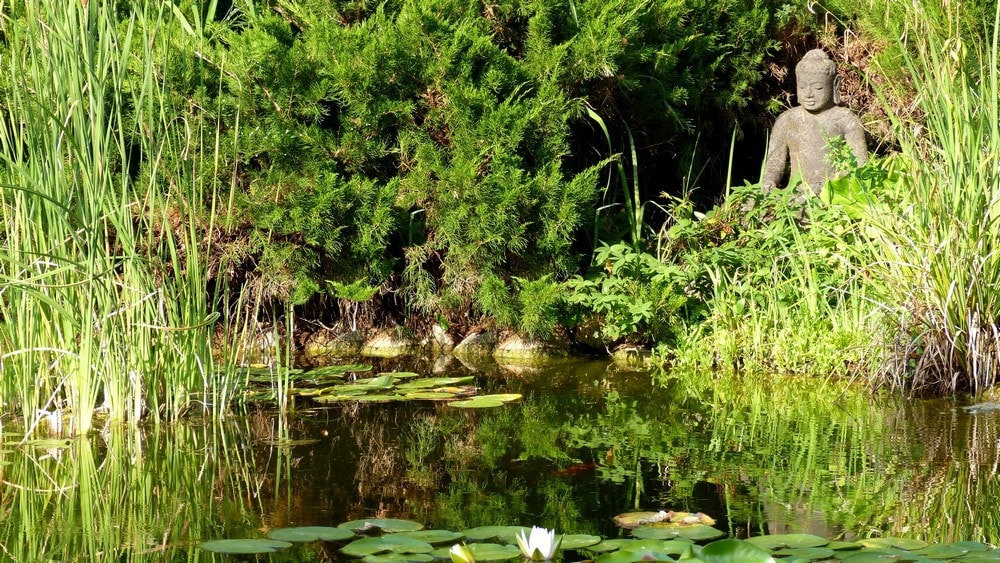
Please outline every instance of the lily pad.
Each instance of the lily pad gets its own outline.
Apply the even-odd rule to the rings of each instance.
[[[464,536],[460,533],[455,532],[448,530],[433,529],[431,530],[422,530],[407,532],[400,532],[395,535],[408,537],[432,544],[453,543],[461,540]]]
[[[415,378],[419,377],[419,374],[414,372],[384,372],[379,374],[379,376],[390,376],[396,379],[404,379]]]
[[[513,545],[505,545],[490,543],[470,543],[466,545],[472,553],[476,561],[501,561],[516,558],[521,556],[520,549]],[[444,559],[450,559],[450,548],[442,548],[435,550],[433,554],[435,558]]]
[[[827,547],[809,547],[805,548],[794,548],[777,550],[772,552],[774,556],[801,558],[807,560],[815,560],[828,559],[834,557],[835,551]]]
[[[398,395],[382,394],[372,394],[368,395],[351,396],[351,400],[362,402],[390,402],[403,400],[403,397]]]
[[[931,559],[915,554],[905,550],[882,548],[868,548],[848,555],[842,559],[843,562],[858,563],[885,563],[886,561],[905,562],[932,561]]]
[[[461,532],[465,537],[471,541],[476,541],[483,542],[494,539],[510,544],[515,544],[517,534],[524,530],[526,534],[531,530],[521,526],[483,526],[465,530]]]
[[[385,553],[387,554],[367,555],[361,559],[366,563],[423,563],[433,561],[434,557],[428,554],[420,553]]]
[[[866,547],[877,548],[893,548],[908,551],[918,550],[928,547],[929,543],[925,541],[916,539],[894,538],[870,538],[857,541]]]
[[[931,559],[954,559],[970,553],[970,549],[955,544],[949,543],[947,544],[934,544],[922,549],[914,551],[914,553]]]
[[[657,523],[659,524],[644,525],[634,529],[632,533],[634,537],[642,539],[662,539],[685,538],[697,541],[704,541],[716,539],[724,536],[725,533],[715,528],[703,524],[683,525],[672,523]]]
[[[865,547],[861,544],[856,542],[832,541],[824,546],[828,548],[837,551],[843,551],[856,550]]]
[[[360,364],[348,364],[344,365],[336,365],[324,366],[313,368],[307,371],[306,375],[313,378],[318,377],[342,377],[349,373],[366,372],[372,369],[372,365]]]
[[[712,563],[773,563],[774,560],[770,552],[747,541],[736,539],[724,539],[710,543],[700,550],[699,557]]]
[[[585,548],[589,551],[601,553],[619,550],[647,550],[679,554],[683,553],[684,546],[689,545],[694,542],[688,539],[680,538],[665,540],[624,538],[618,538],[605,540],[596,545]]]
[[[642,511],[638,512],[630,512],[620,514],[614,517],[615,524],[626,529],[634,529],[640,526],[665,521],[669,521],[672,512],[660,511],[656,512],[648,511]]]
[[[355,536],[354,532],[348,529],[319,526],[307,526],[305,527],[298,527],[274,529],[268,532],[268,537],[275,540],[290,542],[337,541],[349,539]]]
[[[474,380],[474,376],[465,376],[463,377],[438,377],[417,379],[397,385],[396,388],[400,390],[408,390],[431,389],[440,387],[457,385],[470,382]]]
[[[248,554],[271,553],[291,546],[292,544],[286,541],[271,539],[257,538],[259,539],[224,539],[207,541],[200,544],[199,548],[216,553],[237,554]]]
[[[356,532],[367,532],[376,529],[380,529],[388,533],[397,532],[412,532],[424,529],[424,525],[410,520],[398,519],[369,518],[350,521],[339,524],[337,528],[352,530]]]
[[[362,557],[386,552],[401,553],[431,553],[434,549],[432,545],[426,542],[396,534],[390,534],[381,536],[367,537],[353,541],[340,549],[345,554],[356,557]]]
[[[506,403],[515,401],[521,398],[521,394],[494,394],[490,395],[484,395],[469,399],[450,402],[449,406],[464,408],[492,408],[501,406]]]
[[[371,378],[366,378],[358,379],[348,385],[352,387],[364,387],[370,389],[388,389],[392,387],[395,381],[392,375],[381,375]]]
[[[810,534],[773,534],[775,535],[757,536],[751,537],[746,540],[751,543],[766,550],[811,548],[827,546],[830,542],[825,538]]]
[[[560,549],[580,549],[595,545],[601,542],[601,537],[592,535],[582,534],[569,534],[560,536],[561,540]]]
[[[437,391],[415,391],[404,394],[405,399],[420,400],[446,400],[453,399],[457,396],[452,393]]]

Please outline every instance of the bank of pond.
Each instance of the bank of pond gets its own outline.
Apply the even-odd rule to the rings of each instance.
[[[811,378],[694,376],[636,371],[605,361],[569,361],[546,367],[436,366],[429,359],[404,362],[358,362],[277,373],[253,367],[243,413],[220,420],[190,420],[180,424],[135,430],[113,427],[72,439],[13,430],[8,422],[0,446],[0,543],[6,560],[23,561],[121,560],[420,561],[491,561],[523,558],[516,536],[534,539],[533,526],[555,534],[550,558],[608,563],[681,558],[708,561],[848,561],[999,560],[1000,525],[992,501],[1000,492],[995,469],[1000,461],[1000,409],[948,400],[908,401],[853,390],[842,382]]]

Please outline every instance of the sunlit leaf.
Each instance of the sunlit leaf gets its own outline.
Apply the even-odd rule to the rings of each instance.
[[[337,541],[345,540],[355,536],[354,532],[348,529],[320,526],[308,526],[304,527],[299,527],[272,529],[267,535],[271,539],[290,542]]]
[[[360,557],[386,552],[403,553],[429,553],[434,550],[433,546],[426,542],[396,534],[389,534],[381,536],[369,537],[356,540],[341,548],[342,553],[353,556]]]
[[[204,550],[218,553],[235,554],[248,554],[269,553],[278,551],[291,546],[290,542],[271,539],[256,538],[258,539],[224,539],[207,541],[200,544],[199,547]]]
[[[338,528],[353,530],[357,532],[367,532],[376,529],[380,529],[386,532],[411,532],[421,530],[425,527],[423,524],[411,520],[384,518],[370,518],[350,521],[339,524]]]

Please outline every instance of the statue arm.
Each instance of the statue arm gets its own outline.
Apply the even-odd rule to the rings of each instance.
[[[856,158],[858,166],[864,165],[868,159],[868,154],[865,133],[862,123],[854,114],[850,114],[852,119],[845,131],[844,138]]]
[[[785,116],[779,116],[772,130],[772,134],[769,143],[761,182],[761,186],[765,189],[771,189],[777,186],[781,180],[787,164],[788,156],[787,134],[786,133],[787,125],[783,117]]]

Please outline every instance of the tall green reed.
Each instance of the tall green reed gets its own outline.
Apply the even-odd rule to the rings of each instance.
[[[6,126],[0,131],[3,237],[0,246],[0,409],[20,413],[26,428],[33,429],[44,419],[57,428],[66,417],[69,431],[83,433],[93,428],[95,409],[112,421],[136,422],[147,413],[155,420],[176,418],[191,406],[196,392],[212,388],[210,326],[200,213],[205,170],[198,159],[168,159],[206,141],[175,117],[165,102],[163,77],[154,70],[155,52],[167,34],[158,32],[167,23],[163,8],[137,5],[123,23],[114,19],[116,10],[98,3],[46,1],[25,3],[22,16],[4,19],[9,50],[5,53],[1,105]],[[168,170],[164,162],[187,162]]]
[[[886,205],[872,207],[870,220],[876,228],[870,240],[878,255],[870,276],[884,292],[883,300],[898,329],[886,367],[875,376],[873,383],[918,392],[980,391],[996,383],[1000,374],[1000,256],[1000,141],[1000,48],[1000,6],[991,25],[982,36],[963,34],[957,4],[943,19],[927,18],[942,8],[933,2],[915,3],[904,37],[908,47],[903,58],[912,75],[917,101],[925,117],[921,123],[895,122],[904,161],[910,165],[897,193],[885,194]]]

